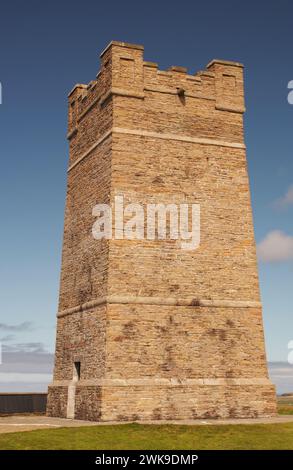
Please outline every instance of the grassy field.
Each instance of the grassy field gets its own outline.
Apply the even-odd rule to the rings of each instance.
[[[293,413],[293,395],[289,395],[291,396],[286,396],[278,397],[278,410],[279,414],[284,415],[292,415]]]
[[[280,424],[232,425],[216,425],[198,426],[176,425],[145,425],[144,424],[128,424],[101,426],[94,426],[75,428],[61,428],[49,430],[39,430],[4,434],[0,435],[0,450],[11,450],[50,449],[55,450],[62,449],[123,450],[159,450],[194,449],[198,450],[211,449],[233,450],[240,449],[273,449],[293,449],[293,423]],[[279,401],[279,414],[293,414],[293,396],[290,400]]]
[[[280,415],[292,415],[293,413],[293,406],[291,405],[281,405],[278,407],[278,411]]]
[[[0,439],[0,449],[26,450],[33,449],[60,449],[127,450],[133,449],[144,450],[151,450],[194,449],[198,450],[207,449],[293,449],[293,422],[284,424],[234,425],[187,426],[183,425],[150,425],[132,424],[71,428],[62,428],[50,430],[39,430],[16,433],[1,434]]]

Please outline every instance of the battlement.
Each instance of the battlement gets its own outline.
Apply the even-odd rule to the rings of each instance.
[[[186,67],[172,65],[166,70],[160,70],[157,62],[144,61],[144,47],[140,45],[113,41],[101,52],[101,67],[95,79],[87,84],[76,84],[68,95],[70,108],[69,119],[69,137],[86,114],[96,105],[102,107],[112,96],[124,96],[145,100],[149,93],[163,93],[173,95],[178,95],[182,102],[193,99],[210,100],[214,102],[214,108],[220,110],[241,113],[245,112],[243,86],[243,67],[241,63],[215,59],[208,63],[204,70],[200,70],[193,74],[189,74]]]
[[[114,40],[110,42],[102,52],[100,55],[101,59],[105,53],[113,46],[123,47],[127,49],[135,49],[144,51],[144,46],[142,45],[135,44],[118,41],[114,41]]]

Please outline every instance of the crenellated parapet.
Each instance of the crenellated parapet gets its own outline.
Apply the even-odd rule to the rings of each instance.
[[[101,54],[101,67],[95,79],[88,84],[77,84],[69,94],[69,111],[68,138],[72,139],[76,135],[84,120],[90,112],[100,112],[114,96],[142,100],[146,100],[156,93],[176,96],[181,103],[187,106],[194,100],[199,103],[203,100],[212,102],[208,107],[209,111],[214,110],[231,112],[241,114],[245,111],[243,85],[243,65],[237,62],[231,62],[219,60],[214,60],[208,64],[205,70],[197,72],[193,75],[187,73],[187,68],[179,66],[171,66],[167,71],[160,70],[157,63],[144,60],[144,47],[140,45],[130,44],[122,42],[112,41]]]

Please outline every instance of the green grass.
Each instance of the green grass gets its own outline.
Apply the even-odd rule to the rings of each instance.
[[[93,426],[76,428],[61,428],[49,430],[39,430],[4,434],[0,435],[0,449],[14,450],[47,449],[63,449],[122,450],[139,449],[137,450],[193,449],[197,450],[210,449],[293,449],[293,423],[279,424],[239,425],[204,425],[200,426],[174,425],[145,425],[135,424]]]
[[[278,405],[278,413],[281,415],[292,415],[293,413],[293,396],[291,395],[289,396],[284,396],[278,397],[277,401]]]
[[[292,415],[293,413],[293,406],[291,405],[279,405],[278,408],[278,413],[281,415]]]
[[[279,415],[293,415],[293,396],[291,395],[287,396],[284,396],[278,397],[277,401],[278,403],[278,411]]]

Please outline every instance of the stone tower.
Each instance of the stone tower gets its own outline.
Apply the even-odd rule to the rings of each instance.
[[[48,390],[48,415],[93,420],[180,419],[270,416],[276,412],[275,391],[268,378],[264,342],[255,245],[243,129],[244,98],[243,89],[243,67],[240,63],[214,60],[202,71],[190,76],[184,67],[173,66],[166,71],[159,70],[156,63],[144,61],[143,46],[112,41],[101,55],[101,68],[95,80],[86,85],[77,84],[69,95],[69,141],[70,149],[54,378]],[[123,235],[109,240],[95,240],[92,234],[93,208],[97,203],[111,204],[118,193],[128,202],[200,203],[201,219],[201,244],[196,250],[183,250],[176,240],[123,239]]]

